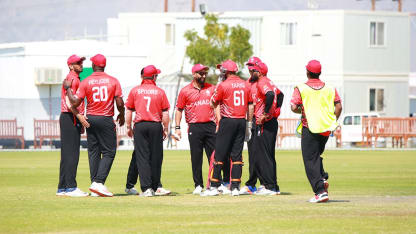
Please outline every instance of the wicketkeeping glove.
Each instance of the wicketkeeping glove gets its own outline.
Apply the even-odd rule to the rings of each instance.
[[[247,121],[246,124],[245,140],[246,142],[250,141],[250,140],[252,136],[252,122]]]

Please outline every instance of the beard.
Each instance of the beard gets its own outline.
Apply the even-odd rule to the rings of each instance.
[[[203,86],[205,82],[205,78],[199,77],[201,78],[195,79],[195,80],[199,85]]]
[[[251,83],[258,81],[259,77],[258,75],[252,75],[250,78],[250,82],[253,82]]]

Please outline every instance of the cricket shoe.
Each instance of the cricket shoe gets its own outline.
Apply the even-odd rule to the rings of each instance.
[[[58,189],[56,193],[56,196],[65,196],[66,192],[66,189]]]
[[[258,189],[252,192],[257,192],[263,190],[261,189],[265,189],[265,186],[263,185],[261,185],[257,188]]]
[[[327,194],[328,192],[329,184],[327,180],[324,179],[324,183],[323,181],[324,185],[324,190]]]
[[[97,193],[91,192],[90,195],[90,197],[100,197]]]
[[[322,192],[324,193],[317,194],[309,200],[309,202],[314,203],[320,203],[327,202],[329,199],[329,197],[327,192]]]
[[[218,189],[215,187],[210,187],[210,188],[201,193],[200,196],[218,196],[220,194]]]
[[[171,192],[171,191],[166,189],[162,187],[161,187],[157,188],[157,189],[154,194],[156,196],[166,196],[170,194]]]
[[[251,195],[254,193],[250,190],[249,186],[244,186],[241,190],[240,188],[239,195]]]
[[[255,192],[255,195],[266,196],[273,195],[277,195],[278,193],[276,191],[270,190],[266,188],[262,188],[264,189],[258,190],[259,191]]]
[[[192,194],[196,195],[200,195],[201,194],[203,189],[202,186],[198,185],[194,190]]]
[[[128,195],[139,195],[139,193],[134,187],[132,188],[126,188],[125,191]]]
[[[65,196],[74,197],[85,197],[89,196],[89,194],[85,192],[84,192],[78,188],[70,188],[66,189],[66,191]]]
[[[227,187],[222,184],[221,184],[219,188],[218,186],[218,190],[222,195],[226,195],[231,194],[231,190]]]
[[[153,197],[155,194],[154,190],[150,188],[148,188],[148,189],[144,191],[144,192],[139,195],[142,197]]]
[[[113,195],[113,193],[112,193],[108,190],[106,186],[101,183],[93,182],[89,188],[90,191],[95,193],[102,197],[112,197]]]
[[[239,191],[240,192],[237,188],[234,188],[231,193],[231,196],[239,196],[240,195]]]

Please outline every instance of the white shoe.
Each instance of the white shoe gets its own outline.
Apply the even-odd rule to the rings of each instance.
[[[226,195],[231,194],[231,190],[227,187],[221,184],[219,188],[218,186],[218,190],[222,195]]]
[[[196,195],[200,195],[202,192],[203,189],[199,184],[194,190],[192,194]]]
[[[91,192],[90,195],[92,197],[100,197],[97,193]]]
[[[66,192],[66,189],[58,189],[56,193],[56,196],[65,196]]]
[[[65,196],[74,197],[85,197],[89,196],[89,194],[85,192],[84,192],[78,188],[75,188],[75,189],[69,192],[67,192],[66,191]]]
[[[249,186],[244,186],[241,190],[240,188],[239,195],[249,195],[253,194],[249,188],[247,187]]]
[[[129,189],[127,188],[126,187],[125,192],[130,195],[139,195],[139,193],[134,187]]]
[[[112,193],[108,190],[106,186],[101,183],[99,183],[93,182],[90,187],[89,189],[90,191],[98,194],[99,196],[104,197],[112,197],[113,195],[113,193]]]
[[[277,192],[275,191],[270,190],[265,188],[261,189],[260,191],[256,191],[255,194],[256,195],[264,195],[262,196],[269,195],[277,195]]]
[[[329,199],[328,193],[326,192],[322,192],[324,193],[318,194],[316,195],[309,200],[309,202],[314,203],[318,203],[327,202]]]
[[[148,188],[147,190],[140,194],[140,196],[145,197],[151,197],[155,195],[154,191],[152,190],[154,189]]]
[[[201,193],[200,196],[218,196],[220,194],[218,189],[215,187],[210,187],[210,189],[208,189]]]
[[[256,192],[261,191],[261,190],[266,188],[265,187],[264,185],[260,185],[257,189]]]
[[[234,188],[231,193],[231,196],[239,196],[240,194],[238,189],[236,188]]]
[[[154,194],[154,195],[159,196],[166,196],[170,194],[171,192],[171,191],[166,189],[162,187],[158,187]]]

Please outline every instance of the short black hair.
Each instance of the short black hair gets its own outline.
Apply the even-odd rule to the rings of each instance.
[[[141,70],[141,74],[142,76],[144,72],[144,68],[142,68]]]
[[[319,77],[321,73],[315,73],[311,72],[308,70],[307,69],[308,75],[309,77],[313,79],[319,79]]]

